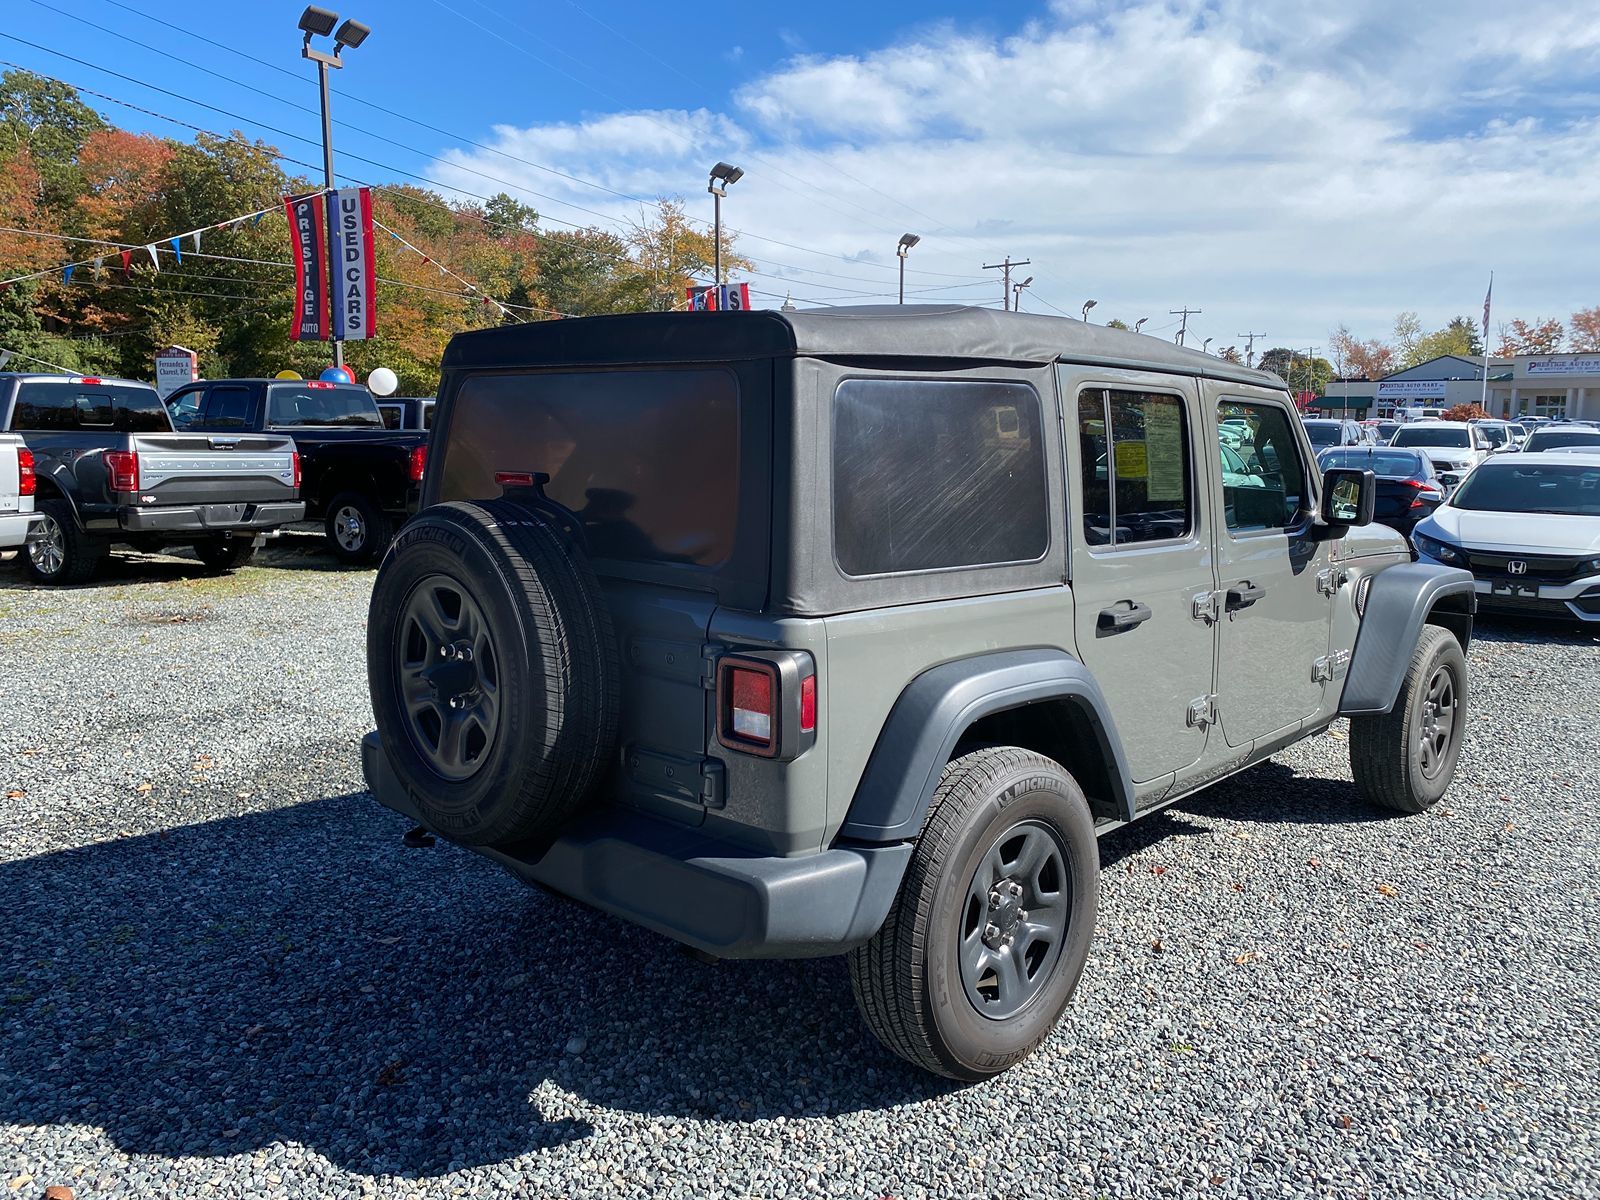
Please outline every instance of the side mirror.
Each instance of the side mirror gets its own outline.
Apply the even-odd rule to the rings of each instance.
[[[1324,525],[1340,529],[1353,526],[1363,526],[1373,523],[1377,488],[1375,473],[1369,469],[1331,468],[1323,472],[1320,516]]]

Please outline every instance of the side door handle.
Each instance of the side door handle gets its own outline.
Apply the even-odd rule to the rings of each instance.
[[[1134,601],[1123,601],[1115,605],[1102,610],[1098,615],[1097,634],[1101,636],[1123,632],[1134,628],[1151,618],[1152,612],[1147,605]]]
[[[1226,592],[1225,609],[1230,612],[1249,607],[1265,596],[1266,588],[1254,585],[1248,581],[1242,581],[1229,587]]]

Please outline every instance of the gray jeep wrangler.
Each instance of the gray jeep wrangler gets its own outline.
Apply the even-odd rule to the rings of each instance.
[[[1403,538],[1371,520],[1375,482],[1368,471],[1316,471],[1316,457],[1280,379],[1153,339],[1056,318],[964,308],[899,307],[800,312],[645,314],[557,321],[457,335],[447,349],[422,511],[389,547],[371,597],[367,658],[377,730],[363,742],[365,775],[377,800],[535,883],[719,957],[847,956],[861,1014],[885,1046],[930,1071],[972,1081],[1016,1064],[1049,1034],[1080,980],[1097,915],[1098,836],[1181,799],[1349,716],[1352,775],[1365,800],[1411,814],[1435,804],[1451,782],[1464,731],[1474,593],[1469,573],[1413,563]]]

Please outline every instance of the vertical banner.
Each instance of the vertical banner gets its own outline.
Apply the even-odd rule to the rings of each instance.
[[[331,285],[334,331],[335,340],[365,340],[376,336],[375,265],[370,191],[366,188],[334,190],[328,193]]]
[[[692,286],[687,289],[688,308],[692,311],[733,311],[748,310],[750,306],[749,284],[745,283],[735,284]]]
[[[326,340],[330,337],[328,294],[323,282],[327,277],[324,197],[320,193],[303,197],[285,197],[285,209],[289,227],[295,277],[295,311],[290,323],[291,340]]]

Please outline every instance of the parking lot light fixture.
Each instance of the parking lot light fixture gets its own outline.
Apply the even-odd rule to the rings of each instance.
[[[909,251],[920,242],[920,236],[910,233],[901,234],[896,251],[899,261],[899,303],[904,305],[905,261]]]
[[[1151,318],[1143,317],[1136,320],[1132,331],[1138,333],[1142,326]]]
[[[719,160],[711,169],[708,191],[714,198],[714,286],[723,283],[721,234],[721,201],[725,196],[727,187],[741,179],[744,173],[741,168]]]
[[[352,19],[346,19],[333,36],[340,47],[354,49],[360,46],[370,34],[370,27]]]
[[[299,21],[298,27],[306,33],[307,44],[312,36],[326,36],[332,33],[338,20],[337,14],[317,6],[307,6]]]
[[[1013,295],[1012,310],[1020,313],[1020,299],[1021,291],[1030,286],[1034,280],[1034,276],[1029,276],[1013,286]]]
[[[1208,347],[1214,338],[1212,337],[1206,337],[1202,343],[1202,353],[1209,353]]]
[[[1087,315],[1088,311],[1097,305],[1097,301],[1093,299],[1089,299],[1082,305],[1082,319],[1087,324]]]

